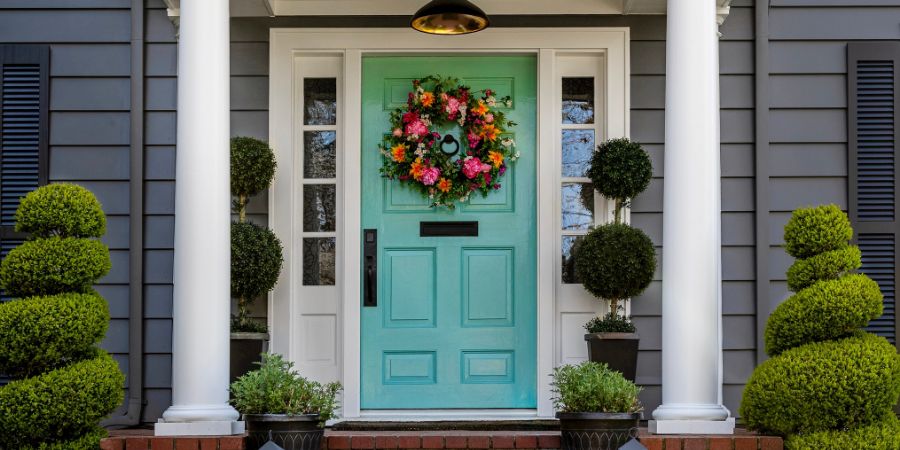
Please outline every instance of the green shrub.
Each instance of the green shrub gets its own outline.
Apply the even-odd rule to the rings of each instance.
[[[342,388],[338,382],[323,384],[303,378],[293,368],[293,363],[284,360],[280,354],[264,354],[259,369],[247,373],[231,384],[232,403],[241,414],[286,414],[290,415],[319,414],[320,426],[336,415],[337,404],[336,396]]]
[[[100,203],[89,190],[81,186],[73,184],[60,183],[48,185],[27,194],[21,201],[15,215],[17,231],[30,233],[36,237],[62,236],[67,237],[100,237],[106,233],[106,219]]]
[[[652,175],[652,166],[649,156],[643,149],[639,143],[633,142],[626,138],[608,140],[600,145],[597,152],[594,152],[587,175],[591,180],[595,189],[602,195],[608,198],[624,201],[635,197],[646,189],[650,182]]]
[[[254,323],[249,317],[249,305],[258,297],[273,289],[279,277],[283,262],[283,251],[281,242],[272,231],[248,222],[232,223],[231,234],[231,295],[238,299],[238,314],[232,321],[232,331],[265,331],[265,325]]]
[[[595,317],[588,321],[584,326],[585,330],[589,333],[606,333],[610,332],[633,333],[637,330],[628,317],[622,316],[610,312],[602,317]]]
[[[884,419],[867,426],[846,430],[834,430],[791,436],[785,443],[785,449],[791,450],[900,450],[900,420],[892,413],[887,415]]]
[[[853,274],[834,280],[828,280],[816,283],[785,300],[774,311],[767,322],[765,333],[766,352],[770,355],[776,355],[790,348],[816,341],[826,340],[844,337],[865,326],[872,320],[882,315],[883,309],[883,297],[878,284],[863,274]]]
[[[847,246],[842,248],[822,253],[803,259],[797,259],[787,272],[787,281],[789,289],[794,292],[798,292],[818,281],[838,278],[851,273],[861,266],[861,252],[857,246]]]
[[[258,139],[250,137],[236,137],[231,140],[231,170],[230,174],[231,194],[237,197],[254,195],[268,188],[273,179],[276,167],[276,162],[274,153],[267,143]]]
[[[10,251],[0,266],[0,281],[8,294],[17,297],[41,296],[67,292],[89,292],[94,282],[108,273],[111,267],[108,248],[100,242],[92,239],[54,237],[28,241]]]
[[[66,293],[53,296],[29,298],[0,303],[0,372],[16,378],[34,375],[59,366],[73,355],[83,355],[104,337],[109,324],[109,313],[106,301],[95,293]]]
[[[100,440],[108,435],[106,430],[96,426],[94,429],[78,437],[72,439],[47,442],[42,442],[34,446],[26,446],[20,450],[95,450],[99,448]]]
[[[856,335],[840,340],[813,343],[790,349],[758,366],[748,381],[744,391],[740,412],[749,428],[779,435],[788,435],[858,427],[870,424],[890,413],[900,394],[900,359],[894,346],[884,338],[858,331]]]
[[[854,234],[848,216],[837,206],[833,204],[795,210],[785,227],[784,238],[786,252],[796,258],[807,258],[822,253],[846,247]]]
[[[630,413],[642,411],[642,407],[638,398],[641,388],[623,377],[621,373],[610,369],[605,364],[587,361],[578,365],[566,365],[555,368],[552,374],[552,391],[554,395],[553,402],[557,411],[564,412],[587,412]]]
[[[621,300],[638,295],[645,290],[652,280],[656,267],[656,257],[653,243],[649,237],[639,229],[623,224],[607,224],[596,228],[588,233],[580,242],[576,252],[575,268],[577,276],[592,295],[600,298]]]
[[[12,448],[38,447],[43,443],[71,439],[76,436],[94,433],[96,424],[118,406],[123,398],[124,377],[113,358],[98,349],[95,358],[82,361],[33,377],[14,381],[0,389],[0,441]]]

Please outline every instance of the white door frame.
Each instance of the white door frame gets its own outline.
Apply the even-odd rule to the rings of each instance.
[[[285,244],[285,262],[283,272],[268,304],[272,351],[282,353],[293,359],[300,320],[296,315],[296,295],[302,271],[295,245],[296,236],[294,168],[295,128],[299,120],[295,104],[295,59],[309,54],[330,54],[343,58],[338,97],[344,99],[339,121],[339,134],[343,140],[343,163],[338,166],[342,183],[342,218],[338,225],[339,249],[337,272],[349,276],[339,276],[338,350],[338,372],[344,387],[342,406],[344,418],[377,418],[385,413],[360,410],[360,278],[352,275],[358,273],[361,254],[361,107],[362,55],[374,53],[534,53],[538,59],[537,170],[537,391],[538,405],[536,410],[517,411],[533,417],[552,417],[553,411],[548,375],[559,360],[556,287],[559,269],[559,192],[560,180],[558,88],[556,60],[558,55],[587,53],[602,54],[606,65],[603,97],[606,103],[598,106],[604,120],[605,137],[627,137],[629,132],[629,28],[491,28],[475,34],[450,37],[428,35],[402,28],[376,29],[337,28],[327,29],[272,28],[270,34],[269,140],[276,153],[278,171],[269,196],[269,225]],[[491,416],[487,411],[461,411],[462,416]]]

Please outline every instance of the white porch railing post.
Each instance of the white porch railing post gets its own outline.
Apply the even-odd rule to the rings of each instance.
[[[663,254],[663,278],[662,405],[654,411],[650,427],[652,432],[663,434],[733,434],[734,420],[722,403],[721,251],[721,223],[719,119],[719,86],[717,10],[716,0],[667,0],[666,74]]]
[[[156,427],[156,435],[226,435],[244,431],[236,410],[228,404],[230,309],[230,176],[229,2],[220,0],[191,0],[181,2],[178,48],[178,74],[173,331],[173,353],[172,404]]]

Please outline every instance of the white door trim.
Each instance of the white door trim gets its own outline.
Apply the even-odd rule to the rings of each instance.
[[[537,178],[537,302],[538,325],[537,334],[538,406],[535,412],[538,417],[551,417],[553,413],[548,375],[559,360],[555,291],[559,257],[559,116],[555,105],[560,95],[556,80],[556,54],[603,53],[606,63],[604,104],[597,107],[604,110],[606,137],[626,137],[629,131],[629,28],[492,28],[475,34],[451,37],[426,35],[409,29],[270,29],[269,139],[276,153],[278,171],[269,195],[269,225],[285,244],[285,263],[281,278],[270,298],[269,317],[273,351],[285,354],[292,359],[296,353],[291,344],[301,325],[294,305],[302,267],[293,250],[297,224],[294,215],[296,189],[292,179],[297,117],[295,109],[294,60],[305,54],[323,53],[343,56],[341,92],[343,113],[339,132],[343,138],[343,163],[339,168],[343,186],[343,208],[338,227],[339,244],[338,273],[349,276],[339,276],[339,317],[337,329],[341,357],[339,373],[344,386],[343,417],[360,418],[360,281],[357,275],[360,261],[361,143],[361,57],[370,53],[532,53],[538,57]]]

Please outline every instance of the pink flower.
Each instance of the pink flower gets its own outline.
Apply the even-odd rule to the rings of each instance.
[[[499,169],[499,175],[503,176],[506,170],[506,166],[504,165],[502,165]]]
[[[407,124],[406,129],[406,134],[410,135],[423,136],[428,134],[429,132],[428,128],[419,120],[417,119],[412,122]]]
[[[434,185],[440,176],[440,170],[435,167],[427,167],[423,172],[421,177],[421,181],[424,185],[429,186]]]
[[[462,170],[465,176],[470,179],[475,178],[482,170],[483,163],[476,157],[471,157],[465,159]]]
[[[478,145],[480,141],[480,137],[472,131],[470,131],[467,136],[468,143],[470,148],[476,148]]]
[[[449,97],[446,101],[446,110],[448,114],[452,114],[457,113],[459,109],[460,103],[458,99],[454,97]]]
[[[402,135],[402,130],[399,128],[397,128],[393,130],[393,136],[397,137],[401,137]]]
[[[494,117],[492,113],[487,113],[484,117],[484,121],[487,123],[491,123],[494,121]]]
[[[489,164],[482,164],[481,169],[482,172],[486,173],[490,172],[491,168],[491,165]]]
[[[491,177],[489,172],[485,172],[483,176],[484,176],[485,183],[489,185],[491,181]]]
[[[402,115],[402,122],[405,123],[409,123],[415,121],[417,121],[419,117],[418,116],[415,112],[408,112]]]

